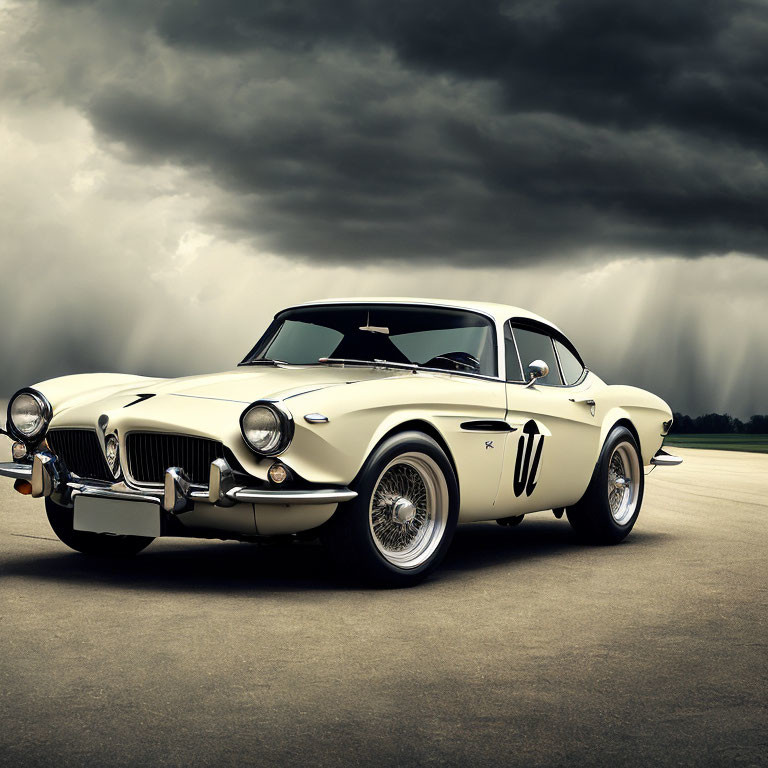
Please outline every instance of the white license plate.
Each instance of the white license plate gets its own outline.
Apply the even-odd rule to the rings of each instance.
[[[152,537],[160,536],[161,515],[159,505],[151,502],[119,500],[80,495],[75,497],[73,527],[77,530],[83,531]]]

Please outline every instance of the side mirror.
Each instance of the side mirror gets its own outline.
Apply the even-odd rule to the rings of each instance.
[[[527,368],[529,380],[525,386],[529,387],[535,383],[537,379],[547,376],[549,373],[549,367],[545,361],[538,359],[530,363]]]

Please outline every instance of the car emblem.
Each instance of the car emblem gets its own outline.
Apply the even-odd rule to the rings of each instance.
[[[106,438],[105,447],[105,455],[110,470],[116,479],[120,473],[120,467],[118,455],[119,451],[118,439],[113,434]]]
[[[485,441],[485,447],[487,449],[485,450],[494,448],[493,441]]]

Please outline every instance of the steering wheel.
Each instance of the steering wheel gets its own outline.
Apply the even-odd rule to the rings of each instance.
[[[480,374],[480,361],[474,356],[465,352],[448,352],[434,357],[424,363],[424,367],[448,370],[463,371]]]

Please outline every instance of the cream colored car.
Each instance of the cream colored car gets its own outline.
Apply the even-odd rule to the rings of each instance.
[[[673,420],[668,405],[653,394],[628,386],[608,386],[585,367],[575,347],[558,328],[535,314],[508,305],[414,299],[350,299],[305,304],[281,311],[243,362],[232,371],[173,380],[114,374],[73,375],[45,381],[16,393],[9,403],[7,429],[13,440],[13,462],[0,465],[0,474],[16,479],[16,490],[45,500],[49,521],[60,539],[74,549],[89,554],[135,554],[160,535],[247,540],[279,534],[317,534],[331,547],[340,563],[375,582],[398,585],[419,581],[440,562],[459,522],[491,520],[514,526],[530,513],[548,509],[566,516],[581,537],[600,544],[620,542],[633,528],[642,503],[645,466],[680,462],[660,448]]]

